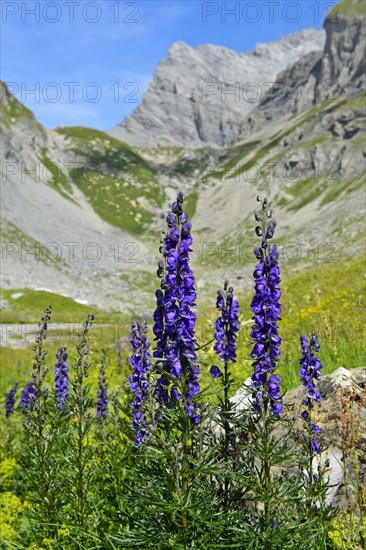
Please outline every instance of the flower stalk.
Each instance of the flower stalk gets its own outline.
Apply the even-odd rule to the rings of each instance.
[[[233,298],[234,292],[233,287],[229,287],[228,281],[226,281],[223,290],[217,290],[217,296],[216,307],[220,311],[220,315],[216,321],[214,326],[215,330],[215,341],[214,350],[224,364],[223,373],[217,365],[211,366],[210,373],[213,378],[217,378],[221,377],[224,395],[221,402],[220,413],[222,425],[224,432],[224,460],[228,471],[230,442],[232,438],[232,430],[230,422],[232,415],[232,406],[229,398],[231,382],[230,363],[236,361],[236,340],[240,327],[238,315],[240,310],[238,301]],[[225,474],[224,483],[224,507],[227,508],[229,501],[229,478]]]
[[[253,406],[255,411],[260,415],[258,419],[262,427],[263,445],[263,475],[264,527],[266,533],[270,532],[272,520],[271,499],[271,469],[272,465],[270,437],[271,428],[274,419],[280,418],[283,407],[280,386],[280,377],[275,372],[281,353],[279,348],[281,341],[278,331],[278,324],[280,320],[281,306],[279,300],[281,296],[280,283],[280,272],[278,262],[279,255],[275,244],[268,244],[274,235],[276,223],[272,218],[272,211],[267,209],[268,201],[258,196],[257,201],[261,203],[261,210],[255,213],[255,219],[258,223],[255,229],[256,235],[261,238],[261,245],[254,248],[254,253],[259,262],[256,267],[253,274],[255,281],[255,294],[252,300],[251,306],[254,322],[251,333],[253,348],[251,354],[254,370],[252,377],[253,396],[254,400]],[[272,550],[272,544],[266,540],[265,549]]]

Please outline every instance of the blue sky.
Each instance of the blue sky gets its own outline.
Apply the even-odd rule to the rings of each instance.
[[[133,1],[113,0],[43,0],[39,1],[1,0],[2,39],[1,77],[20,100],[35,113],[41,123],[50,128],[62,125],[77,125],[93,127],[104,130],[111,128],[132,111],[140,101],[159,60],[166,56],[169,46],[176,41],[184,41],[193,47],[203,43],[218,44],[241,52],[252,49],[257,42],[268,42],[305,28],[320,28],[326,13],[335,2],[323,0],[256,0],[248,1],[152,0]]]

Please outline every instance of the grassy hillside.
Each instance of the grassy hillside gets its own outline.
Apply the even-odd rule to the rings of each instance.
[[[1,323],[35,323],[39,321],[43,308],[50,304],[53,306],[54,312],[52,317],[55,322],[71,322],[80,323],[91,310],[90,306],[83,305],[68,297],[42,290],[22,289],[16,289],[6,290],[4,289],[0,291],[2,296],[9,304],[9,309],[1,310]],[[103,312],[101,318],[106,321],[107,315]],[[18,294],[22,295],[18,297],[11,297]]]
[[[55,189],[64,197],[71,201],[75,202],[71,195],[72,195],[72,189],[69,181],[65,174],[62,171],[59,166],[55,163],[48,157],[46,148],[42,148],[38,154],[38,158],[47,169],[50,175],[49,179],[45,181]]]
[[[38,126],[41,127],[36,120],[32,111],[31,111],[20,102],[16,98],[15,96],[10,93],[8,87],[4,82],[0,82],[0,90],[1,98],[0,105],[1,121],[7,128],[21,119],[30,120]]]
[[[123,230],[135,235],[140,235],[153,219],[153,209],[161,207],[165,199],[164,191],[158,182],[155,171],[147,161],[126,144],[100,131],[88,128],[78,127],[57,128],[57,132],[70,139],[67,150],[72,151],[78,159],[79,166],[72,170],[73,181],[89,200],[97,214],[107,222]]]

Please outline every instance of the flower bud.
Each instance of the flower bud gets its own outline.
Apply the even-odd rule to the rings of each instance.
[[[276,222],[273,220],[271,220],[268,225],[266,233],[266,237],[267,239],[271,239],[273,237],[276,226]]]
[[[254,253],[257,259],[261,260],[262,258],[263,260],[263,252],[260,247],[255,247],[254,249]]]
[[[262,220],[262,215],[258,210],[256,213],[255,211],[255,216],[254,216],[256,221],[258,222]]]
[[[175,227],[176,223],[176,216],[174,214],[170,213],[171,214],[168,214],[166,219],[168,227]]]
[[[262,236],[263,232],[260,226],[257,226],[255,229],[256,235],[258,236]]]

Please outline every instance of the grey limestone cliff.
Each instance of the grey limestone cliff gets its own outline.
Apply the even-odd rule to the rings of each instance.
[[[167,58],[160,62],[141,103],[133,113],[110,131],[111,135],[138,147],[147,147],[163,145],[176,145],[192,147],[205,145],[224,146],[234,141],[238,135],[241,121],[258,103],[261,98],[274,82],[278,74],[307,54],[314,51],[320,55],[324,46],[325,35],[323,30],[308,29],[290,35],[270,44],[258,44],[253,51],[241,53],[222,47],[208,44],[193,48],[182,42],[174,43],[169,50]]]

